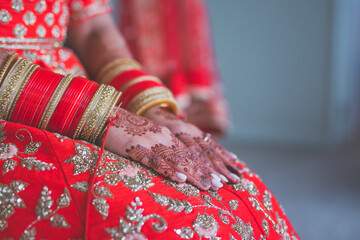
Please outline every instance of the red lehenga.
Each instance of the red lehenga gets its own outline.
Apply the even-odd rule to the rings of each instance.
[[[46,131],[16,123],[0,121],[0,165],[2,169],[0,175],[0,239],[171,239],[192,239],[299,239],[278,203],[256,174],[239,162],[243,174],[239,183],[225,186],[217,192],[210,191],[204,192],[188,184],[178,184],[158,176],[155,172],[136,163],[105,151],[96,170],[100,148],[88,143],[74,140]],[[74,24],[100,14],[106,13],[110,10],[104,2],[92,0],[74,1],[15,0],[9,1],[0,1],[0,30],[1,48],[18,52],[21,56],[28,57],[37,63],[52,70],[68,72],[82,70],[81,65],[72,52],[60,46],[65,37],[68,18]]]

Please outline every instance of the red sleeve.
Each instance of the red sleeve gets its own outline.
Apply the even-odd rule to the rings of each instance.
[[[69,0],[68,5],[69,3],[69,9],[70,17],[69,28],[75,27],[77,25],[81,23],[99,15],[104,14],[111,12],[111,8],[108,0]]]

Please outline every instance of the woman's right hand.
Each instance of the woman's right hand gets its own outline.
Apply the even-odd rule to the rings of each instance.
[[[214,169],[209,169],[207,163],[208,159],[199,155],[196,158],[184,144],[171,133],[169,129],[163,126],[156,124],[150,120],[131,113],[123,109],[119,108],[116,112],[117,116],[110,127],[105,144],[105,148],[119,155],[130,158],[151,168],[160,174],[177,182],[183,182],[187,181],[203,190],[218,190],[222,185],[217,176],[220,174]]]

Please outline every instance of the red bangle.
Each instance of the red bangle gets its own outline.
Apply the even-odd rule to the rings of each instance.
[[[44,98],[49,95],[53,94],[48,92],[49,89],[52,85],[54,81],[55,81],[62,76],[57,74],[45,69],[39,69],[31,78],[25,88],[23,93],[24,97],[20,103],[19,108],[15,117],[17,121],[28,125],[33,126],[33,120]]]
[[[78,109],[90,87],[92,86],[92,82],[89,81],[85,79],[86,81],[84,85],[80,91],[79,90],[75,97],[74,99],[73,97],[73,102],[72,106],[70,106],[68,111],[65,116],[66,116],[66,118],[64,122],[63,127],[63,128],[59,130],[66,135],[66,134],[68,131]]]
[[[86,82],[84,82],[84,79],[80,78],[74,78],[73,80],[66,90],[58,104],[49,122],[48,129],[48,130],[62,134],[64,133],[60,130],[65,128],[64,123],[66,120],[67,113],[71,107],[74,103],[74,99]]]
[[[37,83],[30,95],[30,97],[29,101],[31,104],[28,109],[28,114],[23,116],[26,118],[24,119],[24,123],[29,125],[31,126],[35,126],[37,125],[32,125],[36,114],[44,98],[45,97],[49,95],[48,93],[49,89],[53,84],[54,81],[59,80],[63,77],[57,73],[57,76],[52,72],[48,70],[44,69],[42,74],[40,76],[42,77],[37,79]]]
[[[120,98],[120,100],[122,103],[121,107],[125,108],[126,109],[128,105],[134,97],[143,91],[150,88],[157,87],[166,87],[162,84],[157,82],[151,81],[142,81],[144,82],[137,83],[131,86],[124,91]]]
[[[34,114],[33,125],[34,126],[38,126],[41,120],[43,114],[46,108],[46,107],[49,103],[49,102],[57,87],[63,78],[63,76],[61,75],[59,75],[55,77],[52,82],[48,89],[45,92],[43,100],[40,101],[40,106],[39,104],[38,111]]]
[[[77,111],[74,116],[70,125],[70,127],[66,135],[69,136],[73,136],[74,133],[78,124],[86,109],[86,108],[94,95],[99,86],[96,82],[91,82],[92,85],[90,87],[88,91],[82,101]]]
[[[115,89],[119,90],[128,82],[135,78],[148,75],[148,74],[141,70],[128,70],[130,71],[125,71],[115,77],[109,84],[110,85],[114,87],[115,87]]]

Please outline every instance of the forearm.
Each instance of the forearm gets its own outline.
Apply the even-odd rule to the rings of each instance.
[[[109,14],[105,14],[96,17],[84,22],[68,31],[67,44],[77,53],[84,65],[90,77],[94,79],[97,74],[104,65],[112,60],[122,58],[132,58],[131,54],[123,37],[118,30]]]
[[[98,84],[81,77],[70,75],[63,75],[52,72],[39,66],[33,64],[28,60],[17,58],[17,54],[10,55],[0,49],[0,118],[14,122],[18,122],[27,125],[55,132],[74,138],[94,142],[100,139],[110,113],[118,101],[120,94],[112,87]]]

